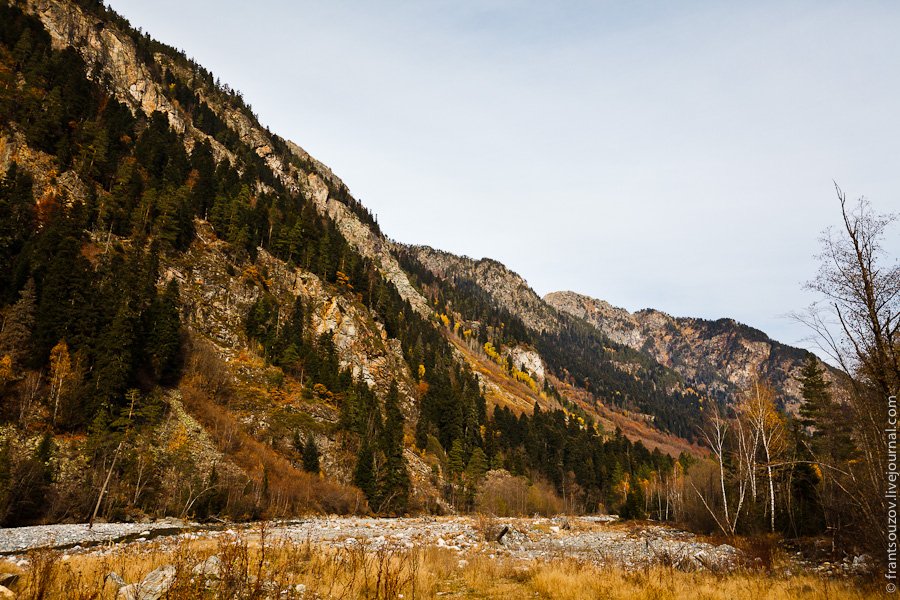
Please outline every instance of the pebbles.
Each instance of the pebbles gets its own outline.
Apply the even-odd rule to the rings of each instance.
[[[133,536],[147,538],[152,537],[154,533],[173,532],[189,527],[191,525],[179,520],[169,519],[150,524],[144,523],[95,523],[91,529],[87,524],[64,524],[0,529],[0,554],[8,554],[21,552],[40,547],[66,548],[81,549],[78,547],[122,540]]]
[[[690,533],[658,525],[648,525],[636,534],[623,527],[606,527],[609,520],[595,517],[553,520],[545,519],[498,519],[499,527],[509,529],[500,542],[486,541],[484,535],[475,526],[475,520],[467,517],[446,517],[434,519],[367,519],[363,518],[313,519],[301,523],[274,527],[271,534],[299,541],[309,540],[334,547],[403,548],[430,546],[456,552],[462,561],[480,553],[491,558],[502,557],[525,560],[571,557],[596,563],[638,568],[674,560],[670,557],[683,557],[684,568],[698,569],[727,570],[741,561],[740,551],[728,545],[716,546],[699,541]]]
[[[507,530],[498,543],[496,534],[487,537],[477,518],[458,517],[384,519],[348,517],[319,517],[300,521],[270,524],[268,533],[270,539],[283,538],[302,543],[307,541],[337,548],[402,549],[437,547],[457,554],[460,560],[470,561],[472,557],[480,555],[526,561],[568,558],[635,569],[652,564],[670,564],[679,568],[726,570],[741,561],[740,552],[731,546],[716,546],[699,541],[690,533],[659,525],[648,525],[638,529],[608,524],[610,518],[596,517],[495,519],[492,526],[498,531]],[[176,535],[159,539],[166,545],[199,538],[213,539],[223,536],[236,536],[238,527],[222,531],[186,531],[174,528],[171,521],[154,524],[97,524],[91,531],[84,525],[62,525],[0,530],[0,552],[18,552],[37,546],[68,547],[120,540],[138,544],[164,529]],[[216,564],[197,566],[205,574],[214,575]],[[249,526],[246,533],[253,537],[253,527]],[[104,552],[112,548],[81,551]]]

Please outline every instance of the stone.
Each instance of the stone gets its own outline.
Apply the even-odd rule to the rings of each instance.
[[[13,600],[17,597],[11,590],[4,586],[0,584],[0,600]]]
[[[205,560],[198,564],[192,569],[192,573],[195,575],[213,579],[220,579],[222,562],[217,556],[214,555],[209,557]]]
[[[118,573],[114,572],[110,572],[106,577],[106,581],[111,581],[117,589],[124,587],[126,583],[122,577]]]
[[[127,585],[119,589],[116,600],[158,600],[165,595],[174,583],[176,575],[176,569],[174,565],[165,565],[156,569],[150,573],[139,583]]]

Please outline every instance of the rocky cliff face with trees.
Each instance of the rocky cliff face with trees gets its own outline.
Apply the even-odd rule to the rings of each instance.
[[[802,398],[798,376],[807,352],[772,340],[761,331],[725,318],[713,321],[695,318],[676,318],[657,310],[647,309],[632,313],[602,301],[573,292],[567,291],[547,294],[543,299],[559,311],[585,321],[610,339],[648,355],[661,364],[676,371],[687,384],[707,394],[730,401],[761,377],[779,390],[779,401],[784,409],[795,413]]]
[[[617,510],[630,517],[677,519],[708,513],[722,521],[713,504],[704,513],[687,483],[712,490],[711,447],[710,422],[737,424],[764,437],[775,431],[797,453],[806,435],[770,406],[794,409],[813,375],[798,372],[804,354],[732,321],[677,320],[653,310],[632,314],[568,292],[541,299],[522,278],[500,264],[392,242],[336,175],[296,145],[263,128],[245,99],[183,53],[152,39],[95,0],[0,1],[0,526],[58,520],[127,519],[164,515],[250,519],[315,511],[390,514],[476,509],[491,484],[492,504],[507,501],[497,489],[513,489],[528,512]],[[807,504],[786,502],[797,470],[760,471],[762,445],[734,463],[735,447],[723,444],[717,464],[747,464],[754,473],[729,485],[766,485],[744,527],[795,527],[799,509],[812,531],[821,512],[810,498],[815,476],[803,472]],[[808,412],[807,434],[834,415],[834,404]],[[750,392],[768,389],[757,413],[741,411]],[[723,504],[731,498],[722,470]]]
[[[600,452],[577,478],[581,492],[569,502],[585,507],[619,501],[622,482],[643,472],[671,468],[672,459],[649,451],[637,439],[612,438],[589,418],[568,423],[563,395],[541,396],[549,385],[540,358],[525,344],[497,345],[516,365],[476,376],[472,370],[493,360],[484,347],[468,352],[404,269],[371,215],[326,166],[261,126],[244,98],[183,54],[148,37],[99,3],[53,0],[1,5],[2,120],[0,124],[3,322],[0,338],[2,412],[0,517],[5,524],[88,517],[123,518],[141,514],[251,518],[316,510],[393,514],[410,510],[440,511],[471,506],[478,484],[492,466],[537,477],[549,495],[567,491],[573,467],[526,445],[526,439],[561,436],[584,452]],[[489,384],[530,414],[536,397],[549,413],[502,428],[483,396]]]

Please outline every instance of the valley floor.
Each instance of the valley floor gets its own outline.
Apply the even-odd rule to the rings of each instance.
[[[7,581],[21,598],[154,598],[140,594],[158,584],[166,588],[169,598],[219,597],[252,598],[411,598],[455,597],[502,598],[650,598],[874,598],[878,589],[847,572],[840,578],[826,578],[787,555],[780,556],[765,570],[744,552],[726,544],[715,545],[686,532],[655,524],[617,523],[605,517],[511,518],[474,517],[389,519],[318,517],[289,522],[209,527],[172,520],[149,524],[99,524],[89,531],[86,525],[57,525],[0,530],[0,573],[18,574]]]

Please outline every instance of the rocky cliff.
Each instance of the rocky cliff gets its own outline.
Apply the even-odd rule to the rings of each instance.
[[[497,305],[520,318],[526,326],[535,331],[556,331],[559,327],[559,321],[555,311],[534,292],[524,278],[497,261],[486,258],[477,260],[424,246],[412,246],[400,247],[401,251],[409,252],[424,266],[441,279],[452,280],[457,279],[468,279],[488,293]]]
[[[678,372],[688,384],[701,391],[728,399],[748,387],[756,379],[760,377],[775,385],[787,410],[795,410],[801,398],[797,374],[808,352],[773,341],[763,332],[729,319],[711,321],[697,318],[676,318],[657,310],[647,309],[632,313],[603,301],[569,291],[548,293],[543,299],[559,311],[583,320],[596,328],[610,339],[647,354],[660,363]]]
[[[371,503],[404,496],[381,488],[403,480],[408,466],[414,501],[391,509],[446,510],[446,498],[459,502],[446,474],[464,464],[484,442],[494,406],[513,411],[521,422],[537,405],[589,445],[624,432],[625,438],[671,455],[698,450],[690,442],[701,419],[699,391],[732,395],[760,371],[794,401],[797,352],[733,322],[673,318],[653,310],[633,314],[569,293],[540,298],[522,277],[493,259],[475,260],[423,246],[406,246],[391,240],[333,172],[301,148],[264,128],[242,97],[178,51],[153,40],[99,3],[58,0],[28,0],[1,8],[21,22],[4,29],[0,57],[0,175],[26,172],[30,178],[4,177],[2,202],[29,203],[16,214],[35,213],[27,233],[0,247],[17,267],[0,273],[3,326],[20,292],[36,291],[40,314],[23,319],[23,330],[38,321],[46,342],[31,364],[0,363],[0,419],[16,413],[23,446],[37,447],[38,430],[84,433],[92,420],[101,428],[126,420],[124,397],[152,399],[175,417],[159,421],[159,405],[127,452],[139,466],[133,492],[122,483],[119,504],[168,513],[174,504],[194,506],[197,490],[216,489],[215,479],[225,477],[234,494],[227,499],[210,499],[236,511],[365,510],[351,484],[361,487]],[[50,381],[50,349],[69,347],[76,359],[70,400],[86,417],[68,424],[55,420],[62,383]],[[141,500],[145,461],[152,460],[161,473],[157,500]],[[317,446],[325,479],[305,472],[308,446]],[[80,92],[84,101],[47,106],[66,84]],[[548,457],[532,457],[528,469],[543,468],[550,479],[560,474]],[[60,442],[85,461],[79,441],[68,437]],[[527,469],[510,446],[508,468]],[[70,250],[65,268],[53,261],[58,249]],[[168,341],[154,330],[160,322],[169,326]],[[598,495],[600,480],[582,474]],[[10,397],[30,405],[12,411]],[[174,366],[164,374],[164,349]],[[106,350],[122,340],[120,356]],[[99,466],[85,476],[103,479]],[[135,289],[121,283],[133,274]],[[176,456],[186,460],[168,469]]]

